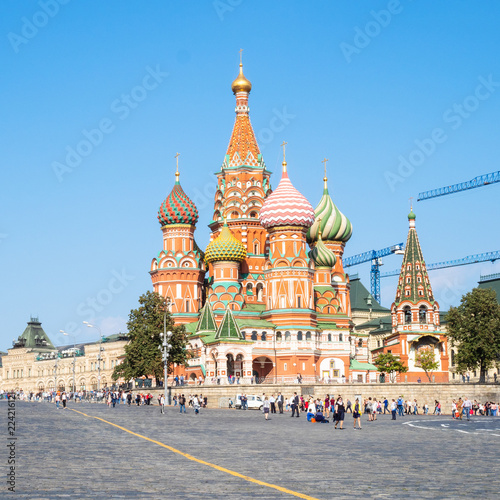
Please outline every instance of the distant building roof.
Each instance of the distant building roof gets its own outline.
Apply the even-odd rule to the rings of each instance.
[[[378,312],[385,312],[390,313],[390,310],[380,305],[373,297],[370,293],[361,282],[359,278],[355,278],[350,281],[350,288],[351,310],[359,310],[368,311],[370,310]]]
[[[370,333],[384,333],[392,330],[392,318],[391,314],[386,316],[382,316],[371,320],[362,324],[356,326],[355,329],[357,330],[370,329]]]
[[[498,274],[493,274],[480,276],[480,280],[477,288],[484,289],[493,289],[496,293],[497,300],[500,304],[500,273],[496,273]]]

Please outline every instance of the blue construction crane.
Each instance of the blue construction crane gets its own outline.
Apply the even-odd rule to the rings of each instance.
[[[492,173],[483,175],[476,177],[469,181],[464,182],[444,187],[424,192],[419,193],[417,201],[423,201],[428,199],[451,194],[465,190],[476,188],[495,183],[500,182],[500,170]]]
[[[380,303],[380,267],[382,264],[382,257],[394,254],[404,254],[404,243],[400,243],[377,251],[374,250],[343,259],[343,263],[344,267],[348,267],[360,264],[372,260],[370,275],[371,289],[371,294],[375,299],[376,301]]]
[[[500,259],[500,251],[496,251],[492,252],[488,252],[480,254],[476,254],[465,257],[461,259],[439,262],[430,264],[426,266],[428,271],[431,270],[446,268],[471,264],[488,261],[494,262],[496,260]],[[395,270],[381,273],[380,277],[382,278],[391,276],[395,276],[400,274],[400,268]]]

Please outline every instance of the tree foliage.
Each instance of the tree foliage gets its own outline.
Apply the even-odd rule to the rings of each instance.
[[[496,298],[495,290],[475,288],[470,292],[463,296],[459,307],[451,307],[446,317],[447,323],[447,335],[450,340],[452,347],[457,346],[456,360],[457,372],[463,372],[480,368],[480,382],[484,382],[486,373],[493,363],[499,359],[500,351],[500,306]]]
[[[173,334],[169,342],[172,346],[169,355],[169,372],[172,363],[185,364],[187,360],[186,341],[187,341],[184,326],[174,326],[174,321],[168,309],[165,299],[155,292],[148,291],[139,298],[139,308],[131,310],[127,324],[128,328],[129,343],[125,346],[125,358],[122,363],[116,366],[113,373],[113,379],[116,380],[121,377],[128,381],[132,378],[144,376],[153,376],[159,379],[163,379],[163,363],[160,348],[162,341],[160,334],[164,329],[164,319],[166,314],[166,331],[171,331]]]
[[[394,382],[397,374],[405,373],[408,371],[408,367],[403,364],[398,357],[395,356],[391,353],[380,353],[377,357],[373,362],[373,363],[377,368],[379,372],[388,374],[390,378],[391,382]]]
[[[433,347],[428,349],[420,349],[417,354],[415,359],[416,365],[421,367],[423,369],[429,380],[431,383],[431,373],[439,368],[440,364],[436,359],[435,353]]]

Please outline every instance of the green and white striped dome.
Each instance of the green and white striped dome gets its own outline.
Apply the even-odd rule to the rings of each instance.
[[[343,214],[340,211],[333,202],[329,194],[326,179],[325,177],[325,183],[323,195],[318,205],[315,210],[315,221],[308,231],[307,238],[310,243],[318,240],[319,232],[321,230],[323,241],[336,241],[347,242],[350,238],[352,234],[352,225],[348,218]]]
[[[334,268],[336,261],[336,256],[331,250],[327,248],[323,242],[320,231],[318,236],[318,240],[316,244],[313,249],[309,253],[309,257],[313,259],[317,267],[321,267]]]

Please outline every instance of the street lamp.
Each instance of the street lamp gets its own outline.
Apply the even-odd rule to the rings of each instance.
[[[74,395],[76,391],[76,374],[75,376],[76,368],[76,337],[77,336],[73,335],[74,346],[73,357],[73,396],[76,401],[76,397]],[[70,336],[72,335],[62,330],[59,331],[65,336]]]
[[[172,336],[172,331],[166,331],[166,312],[164,318],[164,331],[159,334],[162,339],[162,345],[158,347],[162,353],[162,360],[164,364],[164,383],[165,399],[168,405],[169,403],[169,398],[167,388],[168,366],[168,362],[169,352],[172,346],[169,341]]]
[[[57,352],[57,356],[54,352],[52,356],[56,357],[54,368],[54,377],[55,393],[57,396],[57,370],[59,358],[59,354]]]
[[[100,373],[101,367],[100,363],[101,361],[101,354],[102,350],[103,350],[101,346],[103,337],[101,331],[99,327],[90,323],[86,321],[82,321],[86,326],[90,328],[94,328],[98,330],[100,338],[99,343],[99,351],[97,359],[98,365],[98,377],[97,392],[101,391],[100,390],[100,383],[101,377]]]

